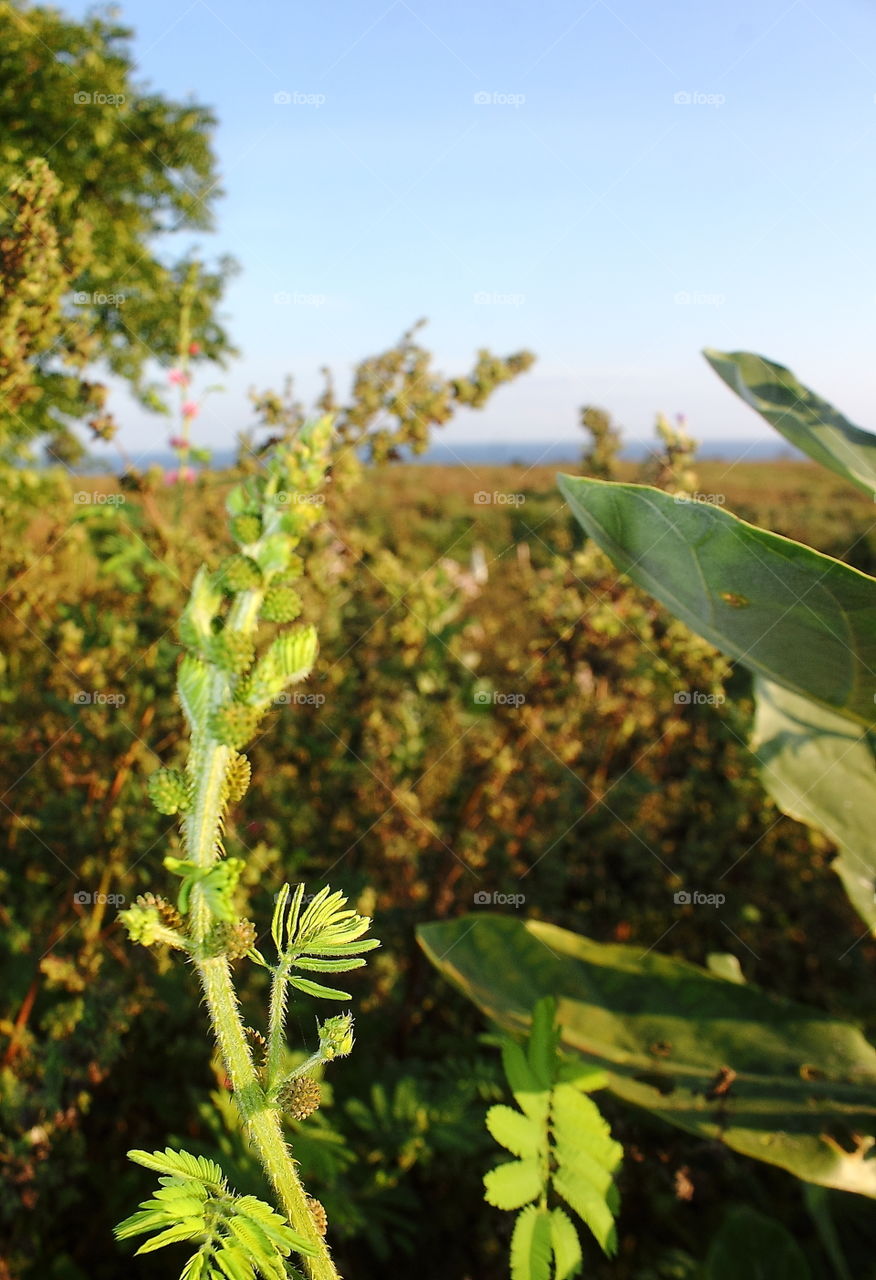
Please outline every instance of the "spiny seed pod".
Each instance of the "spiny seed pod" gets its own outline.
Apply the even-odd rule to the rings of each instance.
[[[315,1078],[307,1075],[293,1078],[285,1082],[277,1096],[278,1101],[283,1109],[295,1119],[301,1121],[306,1119],[318,1109],[321,1101],[321,1085]]]
[[[148,892],[137,897],[135,905],[144,908],[156,908],[164,924],[171,929],[182,930],[184,923],[182,917],[176,908],[164,898]]]
[[[240,545],[248,545],[255,542],[262,536],[262,523],[259,516],[251,514],[242,514],[232,518],[231,527],[233,536]]]
[[[239,703],[232,703],[219,709],[211,716],[209,724],[210,733],[221,744],[238,749],[243,747],[249,742],[256,732],[262,713],[259,709],[245,706]]]
[[[211,659],[222,669],[229,672],[240,674],[246,671],[254,659],[255,649],[252,637],[238,632],[231,631],[221,633],[211,638],[209,649]]]
[[[263,619],[269,621],[279,623],[291,622],[300,615],[302,608],[302,602],[298,593],[290,586],[283,584],[274,584],[267,590],[260,612]]]
[[[213,925],[207,938],[207,948],[212,955],[225,955],[231,960],[241,959],[254,947],[257,939],[256,925],[250,920],[244,919],[231,923],[220,921]]]
[[[328,1223],[326,1211],[320,1201],[308,1194],[307,1199],[308,1206],[315,1226],[318,1233],[322,1236],[326,1236]]]
[[[243,755],[235,754],[230,763],[226,777],[227,798],[228,804],[236,804],[242,799],[248,788],[251,776],[251,766],[249,760]]]
[[[147,783],[147,790],[151,800],[158,811],[166,815],[172,815],[186,808],[188,799],[188,790],[185,776],[179,771],[167,768],[160,768],[151,775]]]
[[[235,555],[223,562],[219,572],[219,580],[222,587],[226,592],[235,593],[257,588],[261,585],[262,577],[259,567],[254,561],[247,557],[240,555]]]

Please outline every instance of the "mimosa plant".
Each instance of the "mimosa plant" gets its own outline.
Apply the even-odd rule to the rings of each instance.
[[[185,772],[161,768],[149,780],[150,797],[161,813],[179,815],[184,857],[166,856],[164,866],[180,881],[176,905],[149,893],[121,915],[132,939],[147,946],[163,944],[187,955],[198,975],[212,1028],[243,1122],[275,1193],[278,1211],[253,1196],[236,1196],[216,1163],[181,1151],[130,1152],[131,1159],[159,1172],[161,1188],[116,1230],[120,1239],[149,1234],[139,1253],[183,1240],[196,1246],[181,1272],[184,1280],[278,1280],[299,1274],[286,1259],[295,1252],[309,1280],[337,1280],[325,1238],[326,1222],[321,1205],[306,1194],[281,1127],[283,1110],[302,1120],[319,1106],[319,1085],[313,1070],[353,1049],[353,1017],[347,1012],[320,1022],[318,1050],[291,1074],[284,1069],[286,1008],[289,991],[317,1000],[349,1000],[349,995],[306,975],[331,975],[364,966],[363,954],[380,944],[364,937],[371,921],[346,907],[344,895],[324,887],[304,905],[304,885],[279,890],[271,930],[277,958],[269,961],[257,948],[258,926],[238,913],[234,897],[244,860],[226,856],[222,838],[227,811],[247,792],[250,764],[243,752],[271,705],[311,671],[318,650],[315,628],[293,623],[303,607],[292,583],[304,568],[295,548],[321,510],[315,499],[325,479],[332,427],[326,417],[274,453],[263,470],[232,491],[226,504],[238,550],[214,572],[200,568],[178,628],[184,649],[176,687],[191,737]],[[244,958],[272,972],[267,1034],[247,1035],[231,970],[234,962]],[[280,624],[280,631],[267,644],[258,644],[264,624]]]

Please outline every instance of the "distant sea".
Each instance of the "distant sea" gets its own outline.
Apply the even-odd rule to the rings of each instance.
[[[521,464],[527,466],[579,462],[585,443],[583,439],[559,440],[547,443],[543,440],[521,441],[472,441],[451,446],[439,441],[420,456],[407,455],[406,460],[419,465],[460,465]],[[768,438],[715,439],[701,442],[697,455],[704,460],[738,461],[743,458],[754,461],[801,459],[805,456],[782,440]],[[90,457],[74,469],[78,473],[85,474],[125,470],[119,456],[108,450],[105,455]],[[169,469],[177,465],[174,455],[166,450],[131,454],[138,469],[156,465]],[[656,449],[653,441],[633,440],[627,442],[621,454],[622,458],[632,461],[642,460]],[[235,450],[215,450],[212,464],[219,469],[228,466],[235,460]]]

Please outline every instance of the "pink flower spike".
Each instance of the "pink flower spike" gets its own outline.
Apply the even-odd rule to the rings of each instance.
[[[193,418],[199,413],[199,405],[193,401],[187,401],[182,404],[181,409],[182,413],[185,418]]]
[[[189,445],[188,441],[182,437],[174,436],[169,438],[168,443],[171,448],[178,451],[188,449]]]
[[[190,467],[183,467],[178,470],[165,472],[164,480],[165,484],[169,486],[179,483],[194,483],[196,476],[196,472]]]
[[[185,371],[175,368],[168,373],[168,379],[171,384],[183,386],[188,385],[189,380],[189,376]]]

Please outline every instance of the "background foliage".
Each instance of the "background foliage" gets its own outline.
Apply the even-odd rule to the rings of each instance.
[[[415,925],[486,909],[475,894],[525,895],[525,913],[603,940],[652,947],[704,964],[712,953],[734,953],[747,979],[872,1029],[871,948],[831,868],[828,842],[779,814],[764,792],[745,744],[752,714],[746,686],[724,659],[617,575],[574,526],[546,469],[367,467],[359,486],[335,485],[315,552],[318,569],[304,587],[307,616],[320,617],[323,651],[305,701],[278,708],[252,754],[256,781],[228,838],[229,854],[244,849],[262,871],[251,914],[270,919],[272,892],[286,879],[328,877],[370,915],[385,944],[356,988],[361,1052],[335,1072],[327,1105],[291,1135],[317,1194],[346,1236],[336,1245],[340,1269],[375,1277],[408,1246],[426,1276],[503,1277],[509,1242],[481,1197],[481,1178],[495,1157],[482,1112],[503,1095],[495,1053],[479,1044],[480,1018],[431,968],[413,940]],[[156,815],[144,797],[147,775],[182,748],[173,684],[177,647],[170,632],[197,563],[226,553],[214,540],[226,484],[209,475],[175,527],[173,494],[140,496],[87,480],[89,502],[76,501],[70,479],[44,477],[43,492],[6,500],[0,619],[4,716],[0,773],[3,838],[3,1204],[7,1275],[110,1278],[121,1264],[110,1228],[147,1189],[123,1156],[169,1132],[188,1149],[234,1166],[241,1194],[265,1192],[237,1129],[223,1073],[191,1030],[202,1016],[185,975],[123,945],[110,894],[132,900],[148,883],[172,821]],[[800,1186],[789,1177],[625,1111],[606,1097],[603,1110],[628,1154],[621,1180],[620,1255],[610,1264],[586,1257],[592,1273],[641,1279],[695,1274],[732,1203],[764,1207],[808,1244],[815,1275],[833,1275]],[[807,465],[699,465],[700,485],[725,492],[729,507],[869,569],[871,504],[862,496],[835,503],[831,480]],[[873,1248],[865,1200],[827,1192],[850,1262]],[[675,906],[672,895],[685,884],[711,890],[721,876],[728,901],[720,914]],[[722,690],[733,692],[722,705],[676,703],[679,689]],[[474,502],[480,492],[523,494],[520,504]],[[166,1262],[145,1258],[143,1277],[168,1275]]]

